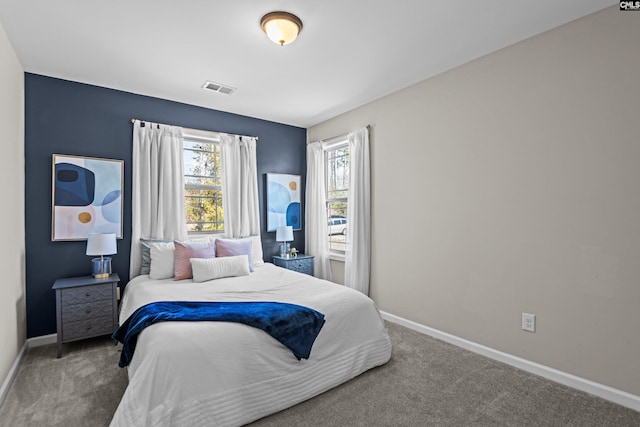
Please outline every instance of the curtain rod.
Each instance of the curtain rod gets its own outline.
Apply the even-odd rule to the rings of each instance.
[[[343,134],[326,139],[322,140],[318,140],[326,144],[330,145],[338,140],[342,140],[348,137],[349,134],[353,132],[354,131],[350,131]],[[366,125],[365,127],[369,130],[371,129],[371,125]]]
[[[203,132],[223,133],[225,132],[209,131],[198,129],[183,127],[183,129],[190,131]],[[231,133],[227,133],[228,135],[237,136],[242,136],[255,138],[257,142],[259,139],[259,137],[255,136],[240,135]],[[140,120],[141,122],[148,123],[156,123],[150,121],[133,118],[131,120],[132,125],[136,120]]]

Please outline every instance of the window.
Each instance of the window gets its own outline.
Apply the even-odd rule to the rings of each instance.
[[[183,146],[184,177],[185,189],[185,214],[188,233],[222,233],[224,229],[224,217],[222,203],[221,167],[219,139],[215,133],[208,133],[214,136],[205,137],[198,137],[185,134]]]
[[[349,187],[349,146],[344,140],[336,144],[325,150],[325,165],[327,212],[329,236],[328,234],[330,252],[339,253],[344,253],[346,246],[348,197]]]

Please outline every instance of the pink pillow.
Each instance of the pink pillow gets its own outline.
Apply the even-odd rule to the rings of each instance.
[[[231,256],[246,255],[248,256],[249,269],[253,273],[252,252],[252,241],[248,239],[244,240],[237,240],[215,239],[216,249],[216,256],[219,257]]]
[[[215,242],[184,242],[174,241],[175,251],[175,255],[174,280],[178,280],[189,279],[193,277],[192,272],[192,267],[190,261],[191,258],[214,258],[216,255],[216,251]]]

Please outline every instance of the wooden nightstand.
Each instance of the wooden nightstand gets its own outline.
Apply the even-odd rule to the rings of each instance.
[[[52,288],[56,291],[57,329],[57,358],[62,357],[62,343],[113,333],[118,325],[117,286],[120,279],[116,273],[105,279],[95,279],[91,276],[60,279],[56,280]]]
[[[314,256],[310,255],[298,254],[298,257],[292,257],[286,258],[278,256],[273,256],[273,264],[281,267],[299,272],[313,276],[313,264]]]

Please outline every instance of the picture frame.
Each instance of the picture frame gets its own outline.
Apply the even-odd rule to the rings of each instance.
[[[269,173],[266,176],[267,198],[267,231],[276,231],[279,226],[292,226],[294,231],[301,230],[302,209],[301,208],[301,175]]]
[[[86,240],[89,233],[115,233],[118,239],[123,238],[123,208],[124,160],[119,160],[68,155],[52,154],[52,241],[63,241]]]

